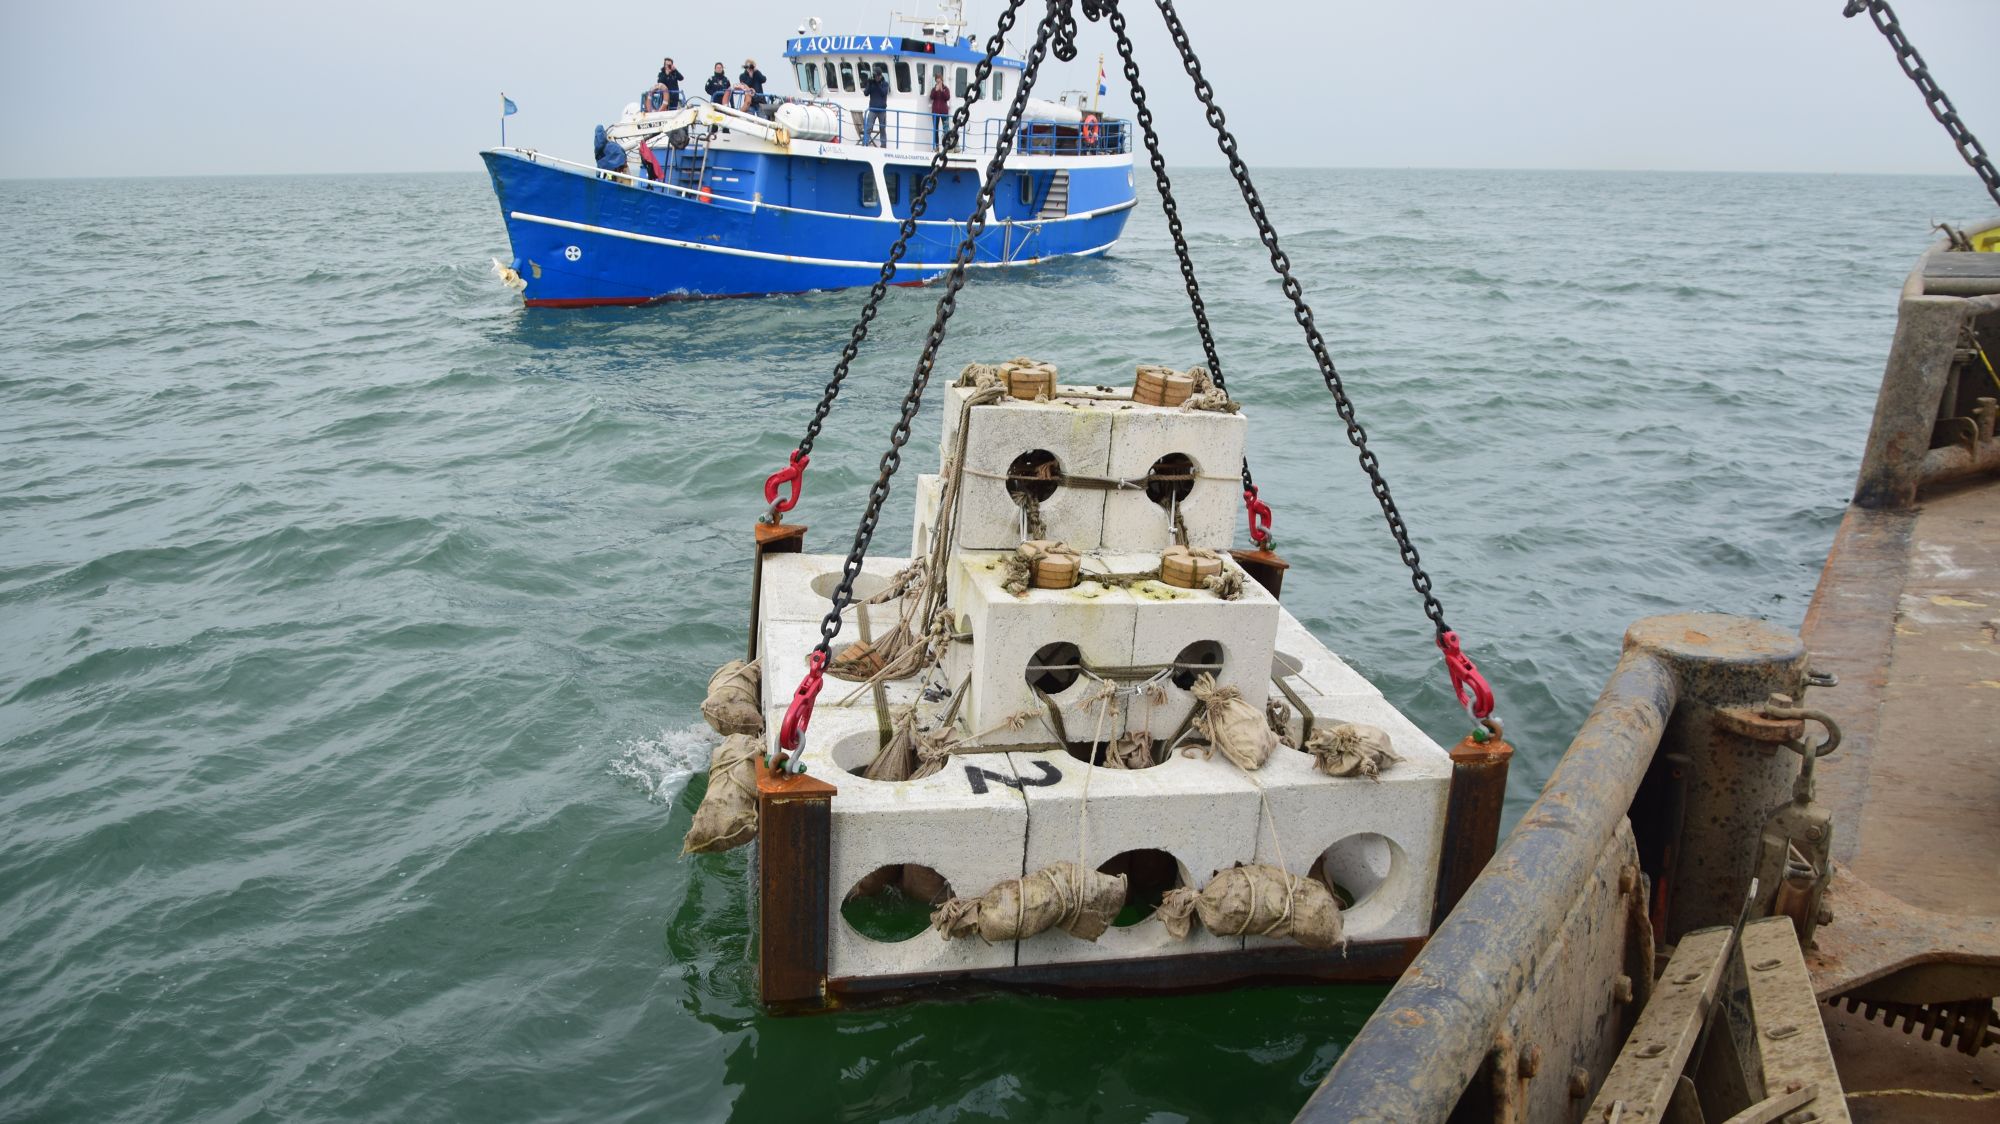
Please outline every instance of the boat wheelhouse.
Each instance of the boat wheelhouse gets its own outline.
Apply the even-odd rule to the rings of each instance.
[[[1020,60],[996,56],[989,78],[972,88],[984,52],[969,35],[955,4],[939,18],[916,22],[914,35],[820,34],[816,19],[786,43],[797,95],[757,97],[738,86],[716,100],[693,99],[671,110],[628,105],[596,164],[567,160],[528,148],[504,147],[482,152],[500,202],[514,256],[495,266],[531,307],[634,304],[666,299],[796,292],[873,284],[950,123],[930,112],[929,89],[942,77],[956,106],[972,96],[967,125],[946,161],[894,281],[919,284],[947,271],[976,205],[983,171],[1002,138],[1006,108],[1023,73]],[[1104,254],[1117,242],[1134,201],[1129,123],[1105,118],[1076,97],[1029,100],[977,243],[974,266],[993,268]],[[870,119],[867,79],[879,72],[888,85],[887,109]]]

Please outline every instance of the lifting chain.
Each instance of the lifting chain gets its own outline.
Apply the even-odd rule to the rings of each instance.
[[[1980,179],[1995,202],[2000,205],[2000,175],[1977,139],[1964,124],[1949,99],[1930,74],[1921,56],[1904,33],[1893,11],[1885,0],[1849,0],[1842,14],[1850,19],[1864,11],[1892,46],[1902,70],[1917,86],[1933,116],[1945,127],[1962,157]]]
[[[1342,421],[1405,564],[1411,575],[1411,584],[1422,599],[1424,614],[1434,623],[1439,649],[1445,654],[1455,693],[1479,721],[1489,717],[1493,703],[1492,694],[1469,657],[1460,650],[1457,636],[1446,623],[1440,603],[1373,451],[1307,302],[1238,148],[1171,0],[1156,1],[1211,127],[1282,285]]]
[[[838,360],[800,443],[790,455],[787,466],[766,479],[765,498],[770,505],[764,520],[775,523],[796,504],[803,489],[803,474],[815,443],[874,320],[928,204],[939,177],[968,122],[972,105],[977,101],[999,53],[1004,49],[1004,33],[1012,27],[1023,0],[1012,0],[1001,18],[1000,29],[988,40],[985,54],[975,68],[975,76],[954,111],[945,137],[933,153],[927,171],[913,188],[909,209]],[[780,500],[778,492],[785,483],[792,486],[788,497]]]
[[[843,612],[853,599],[853,589],[901,461],[901,450],[908,441],[949,322],[952,316],[996,189],[1025,112],[1036,77],[1069,6],[1069,0],[1049,0],[981,182],[980,191],[955,256],[900,413],[850,549],[842,567],[841,580],[831,595],[831,606],[821,623],[822,638],[809,657],[808,672],[796,690],[779,731],[777,748],[766,761],[769,767],[776,769],[781,761],[790,772],[803,772],[803,739],[831,652],[831,645],[841,629]],[[974,83],[984,83],[989,76],[992,60],[1013,25],[1022,0],[1014,0],[1000,18],[987,55],[975,73]],[[1073,31],[1067,49],[1074,55]]]
[[[1116,4],[1085,0],[1085,15],[1094,21],[1105,15],[1116,37],[1116,45],[1151,166],[1209,373],[1217,388],[1226,390],[1223,371],[1169,176],[1129,35],[1125,17]],[[1258,549],[1270,550],[1269,507],[1258,500],[1258,495],[1246,457],[1240,469],[1246,506],[1251,514],[1251,536]]]

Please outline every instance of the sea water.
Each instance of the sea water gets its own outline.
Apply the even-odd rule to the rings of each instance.
[[[1061,1000],[1005,995],[782,1020],[758,1013],[745,897],[749,852],[678,858],[712,740],[696,710],[709,671],[744,647],[750,533],[766,476],[798,440],[863,298],[855,292],[577,312],[528,311],[489,274],[505,236],[482,177],[436,176],[0,182],[0,225],[16,267],[0,297],[0,1120],[1287,1120],[1382,995],[1381,987],[1264,988],[1194,997]],[[1511,812],[1531,801],[1615,663],[1622,629],[1646,614],[1713,609],[1798,625],[1849,492],[1893,324],[1897,288],[1938,221],[1988,213],[1973,178],[1271,170],[1260,185],[1453,626],[1494,684],[1516,756]],[[1231,180],[1198,169],[1176,183],[1230,385],[1251,418],[1251,465],[1272,508],[1291,610],[1447,745],[1465,731],[1415,595]],[[1126,236],[1109,259],[973,277],[938,366],[1030,354],[1083,381],[1128,382],[1134,363],[1198,361],[1184,290],[1145,185]],[[892,291],[817,447],[796,519],[817,551],[846,551],[940,292]],[[878,551],[904,551],[915,475],[935,459],[935,386],[884,517]]]

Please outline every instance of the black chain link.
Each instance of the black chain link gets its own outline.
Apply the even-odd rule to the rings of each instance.
[[[975,68],[975,77],[954,112],[946,135],[932,156],[928,170],[914,188],[908,215],[902,221],[899,232],[842,351],[820,401],[796,450],[800,457],[809,456],[843,384],[896,273],[898,263],[906,256],[908,243],[925,211],[938,179],[969,120],[970,109],[979,98],[999,54],[1004,48],[1004,33],[1012,28],[1024,0],[1012,0],[1000,18],[999,29],[988,41],[986,53]]]
[[[1374,453],[1368,448],[1367,437],[1319,330],[1299,282],[1292,275],[1290,264],[1225,120],[1171,0],[1156,1],[1216,138],[1281,283],[1284,294],[1292,301],[1294,312],[1346,428],[1347,439],[1358,451],[1359,460],[1411,576],[1411,584],[1422,598],[1424,611],[1440,635],[1449,631],[1441,604],[1432,591],[1432,581],[1424,568]]]
[[[964,238],[960,243],[898,419],[890,435],[890,447],[881,457],[879,477],[870,490],[868,505],[857,528],[853,544],[842,568],[842,578],[831,597],[832,604],[821,625],[822,639],[815,649],[822,659],[830,655],[831,643],[841,629],[843,609],[852,602],[852,592],[901,461],[901,450],[908,441],[960,290],[965,284],[967,270],[1020,123],[1025,115],[1028,97],[1051,42],[1068,10],[1069,0],[1048,0],[1046,14],[1041,21],[986,169]],[[1018,2],[1003,15],[993,41],[997,43],[1012,26]]]
[[[1922,58],[1905,34],[1886,0],[1850,0],[1843,13],[1848,19],[1866,10],[1871,20],[1891,44],[1902,70],[1916,85],[1933,115],[1947,130],[1962,157],[1981,180],[1996,204],[2000,204],[2000,176],[1978,140],[1963,123],[1949,99],[1931,76]]]
[[[1116,37],[1116,45],[1135,110],[1135,120],[1139,124],[1199,336],[1207,368],[1218,389],[1226,389],[1223,370],[1169,176],[1129,35],[1126,18],[1115,3],[1086,0],[1086,15],[1094,21],[1105,14]],[[1244,490],[1254,492],[1254,483],[1246,456],[1240,468]]]

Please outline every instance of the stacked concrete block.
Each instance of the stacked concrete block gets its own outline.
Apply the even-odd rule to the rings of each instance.
[[[1096,869],[1123,852],[1146,849],[1165,851],[1178,862],[1182,883],[1200,889],[1217,870],[1253,861],[1261,806],[1255,785],[1225,759],[1175,756],[1150,769],[1122,770],[1093,767],[1065,752],[1009,753],[1017,775],[1044,783],[1023,785],[1029,813],[1024,867],[1031,871],[1065,859]],[[1174,940],[1156,915],[1128,927],[1113,927],[1092,943],[1056,930],[1019,942],[1018,962],[1024,965],[1226,951],[1242,948],[1243,938],[1213,936],[1197,922],[1186,940]]]
[[[1346,938],[1354,942],[1424,937],[1429,931],[1451,773],[1449,755],[1376,692],[1331,697],[1301,692],[1318,728],[1342,722],[1364,723],[1385,730],[1400,760],[1372,780],[1364,777],[1329,777],[1317,771],[1311,754],[1281,745],[1256,776],[1265,796],[1268,823],[1259,835],[1258,862],[1281,865],[1297,875],[1313,875],[1326,855],[1326,874],[1356,898],[1344,917]],[[1277,943],[1254,937],[1249,944]],[[1294,716],[1294,737],[1301,723]]]
[[[978,939],[944,940],[932,929],[893,943],[874,940],[853,929],[840,910],[855,885],[884,865],[920,864],[943,876],[953,896],[978,897],[997,883],[1021,876],[1028,811],[1007,753],[956,759],[948,768],[921,780],[898,782],[870,781],[849,772],[871,758],[880,741],[872,715],[848,712],[816,713],[806,759],[807,771],[839,789],[831,805],[828,972],[834,978],[1003,967],[1016,963],[1015,942],[986,943]],[[978,770],[976,783],[966,765]]]
[[[1214,674],[1219,685],[1236,688],[1251,705],[1262,709],[1270,685],[1274,654],[1273,636],[1282,610],[1274,597],[1225,558],[1223,566],[1243,579],[1243,592],[1237,600],[1224,600],[1210,591],[1178,588],[1157,580],[1140,583],[1130,589],[1139,606],[1132,647],[1135,666],[1174,663],[1184,650],[1205,641],[1221,646],[1223,668]],[[1169,684],[1166,703],[1152,704],[1134,700],[1133,719],[1163,738],[1179,727],[1197,703],[1191,691]],[[1158,564],[1157,556],[1118,556]]]
[[[947,673],[951,684],[969,683],[960,723],[982,745],[1048,744],[1054,740],[1044,719],[1046,709],[1027,684],[1027,670],[1036,653],[1046,645],[1064,642],[1077,646],[1083,661],[1098,667],[1130,666],[1138,611],[1136,599],[1126,589],[1089,580],[1090,564],[1078,586],[1063,590],[1030,589],[1020,598],[1004,589],[1007,552],[961,554],[953,560],[953,585],[961,593],[954,608],[958,622],[973,633],[971,645],[953,645]],[[1080,674],[1072,685],[1053,696],[1072,738],[1087,736],[1098,709],[1085,701],[1099,688],[1095,682]]]
[[[1196,479],[1177,507],[1188,533],[1188,546],[1227,550],[1242,519],[1240,474],[1247,423],[1242,415],[1125,403],[1114,410],[1108,475],[1119,480],[1146,477],[1160,460],[1176,453],[1192,459]],[[1109,548],[1124,551],[1160,551],[1175,541],[1169,508],[1149,497],[1143,489],[1127,489],[1109,493],[1104,505],[1103,540]]]
[[[974,550],[1010,550],[1021,542],[1022,509],[1007,489],[1004,477],[1018,457],[1040,449],[1053,455],[1063,473],[1094,477],[1107,476],[1114,414],[1100,403],[1081,401],[1030,402],[1005,399],[970,410],[966,459],[954,546]],[[1104,491],[1064,486],[1038,505],[1048,538],[1063,541],[1080,550],[1097,549],[1103,541]],[[952,387],[945,403],[946,431],[942,447],[946,456],[955,448],[957,423],[962,402],[971,391]]]

